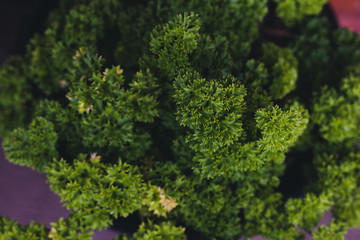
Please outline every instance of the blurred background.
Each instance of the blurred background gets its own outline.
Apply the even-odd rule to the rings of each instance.
[[[358,33],[360,33],[360,0],[330,0],[330,3],[337,17],[339,25],[342,26],[347,27],[357,32]]]
[[[49,188],[46,182],[46,177],[25,167],[17,166],[6,161],[3,153],[0,148],[0,215],[9,217],[18,221],[23,224],[27,224],[32,220],[39,223],[44,221],[49,227],[49,223],[55,221],[61,217],[66,217],[68,213],[66,209],[61,205],[59,197],[54,194]],[[24,53],[26,44],[34,33],[39,33],[43,31],[43,23],[46,21],[48,12],[55,7],[58,0],[13,0],[11,1],[0,1],[0,64],[4,62],[10,55]],[[330,0],[331,6],[336,16],[339,26],[349,28],[360,34],[360,0]],[[94,240],[111,240],[117,233],[111,230],[104,230],[95,234]],[[360,240],[360,229],[351,229],[346,236],[346,240]],[[331,218],[331,213],[327,212],[319,224],[327,224]],[[253,240],[258,239],[263,239],[256,236]],[[308,235],[306,239],[311,239]]]

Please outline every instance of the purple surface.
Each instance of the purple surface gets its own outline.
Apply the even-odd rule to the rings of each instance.
[[[357,229],[353,228],[355,229],[350,229],[347,233],[345,237],[346,240],[360,240],[360,229]]]
[[[39,223],[45,223],[49,228],[51,222],[55,222],[60,217],[66,218],[69,213],[67,209],[63,207],[58,196],[51,191],[48,184],[45,176],[29,168],[16,165],[8,162],[5,158],[2,148],[0,148],[0,215],[8,217],[19,222],[24,225],[28,224],[32,221]],[[112,240],[117,234],[117,232],[107,229],[94,233],[93,239],[98,240]]]
[[[23,167],[12,164],[5,160],[3,151],[1,148],[0,159],[0,190],[1,194],[0,199],[0,215],[9,217],[20,222],[22,224],[28,224],[32,220],[39,223],[44,222],[50,227],[49,223],[57,220],[58,218],[67,216],[68,212],[60,203],[60,198],[51,191],[46,181],[46,177],[35,171],[34,171],[27,167]]]

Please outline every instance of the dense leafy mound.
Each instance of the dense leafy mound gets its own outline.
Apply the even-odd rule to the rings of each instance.
[[[360,225],[360,157],[356,143],[359,138],[360,106],[360,40],[356,34],[344,29],[334,29],[325,16],[318,16],[325,1],[267,0],[164,1],[66,0],[60,2],[57,10],[50,15],[45,33],[34,37],[28,45],[25,56],[12,58],[0,68],[0,133],[4,138],[3,146],[9,161],[30,167],[45,174],[52,190],[60,196],[71,215],[54,223],[51,229],[33,223],[26,227],[6,218],[0,218],[0,239],[91,239],[92,231],[116,225],[119,220],[135,219],[141,223],[133,235],[122,235],[115,239],[184,239],[195,235],[197,239],[233,239],[260,234],[271,239],[303,239],[298,227],[310,232],[325,212],[331,209],[335,218],[328,227],[321,227],[313,232],[314,239],[341,239],[347,228]],[[278,26],[286,39],[274,40],[266,35]],[[296,190],[297,194],[291,194],[286,186]],[[297,173],[293,176],[290,170],[295,168]]]

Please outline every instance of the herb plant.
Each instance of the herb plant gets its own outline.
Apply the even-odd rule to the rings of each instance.
[[[172,0],[130,1],[108,0],[63,0],[49,17],[46,31],[31,38],[25,56],[14,56],[0,68],[0,133],[7,159],[11,162],[30,167],[45,174],[52,190],[59,195],[70,212],[69,217],[53,223],[51,229],[35,223],[25,226],[7,218],[0,218],[0,239],[91,239],[93,231],[132,221],[136,226],[135,233],[120,234],[116,239],[231,239],[261,235],[270,239],[304,239],[299,228],[311,232],[325,211],[331,210],[335,218],[328,227],[322,226],[313,232],[314,239],[341,239],[348,228],[360,225],[360,156],[358,150],[360,111],[360,39],[354,32],[334,27],[322,10],[326,1],[312,0],[192,0],[186,1]],[[270,32],[281,32],[275,38]],[[294,167],[296,174],[291,176]]]

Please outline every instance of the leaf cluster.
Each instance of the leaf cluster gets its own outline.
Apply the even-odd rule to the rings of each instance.
[[[273,239],[303,239],[298,227],[310,232],[324,213],[331,209],[336,220],[327,227],[320,227],[312,233],[315,239],[340,239],[347,228],[360,225],[359,156],[356,144],[358,137],[360,86],[359,78],[360,38],[347,30],[334,30],[324,17],[316,17],[325,1],[299,1],[277,0],[273,10],[269,1],[233,0],[199,1],[159,0],[126,2],[113,0],[64,0],[49,17],[46,31],[30,40],[25,56],[15,57],[0,68],[0,134],[5,137],[3,144],[6,156],[10,162],[30,167],[44,174],[52,190],[60,196],[70,215],[53,223],[50,229],[32,223],[27,227],[6,218],[0,218],[0,239],[11,239],[16,234],[27,239],[91,239],[93,231],[116,225],[117,221],[137,218],[136,233],[120,235],[116,239],[184,239],[194,233],[197,239],[230,239],[260,235]],[[258,28],[260,21],[270,21],[274,14],[290,26],[291,39],[285,45],[267,41]],[[297,195],[289,194],[286,185],[299,189]],[[297,181],[306,183],[305,187],[296,185]],[[297,175],[290,172],[295,168]]]

